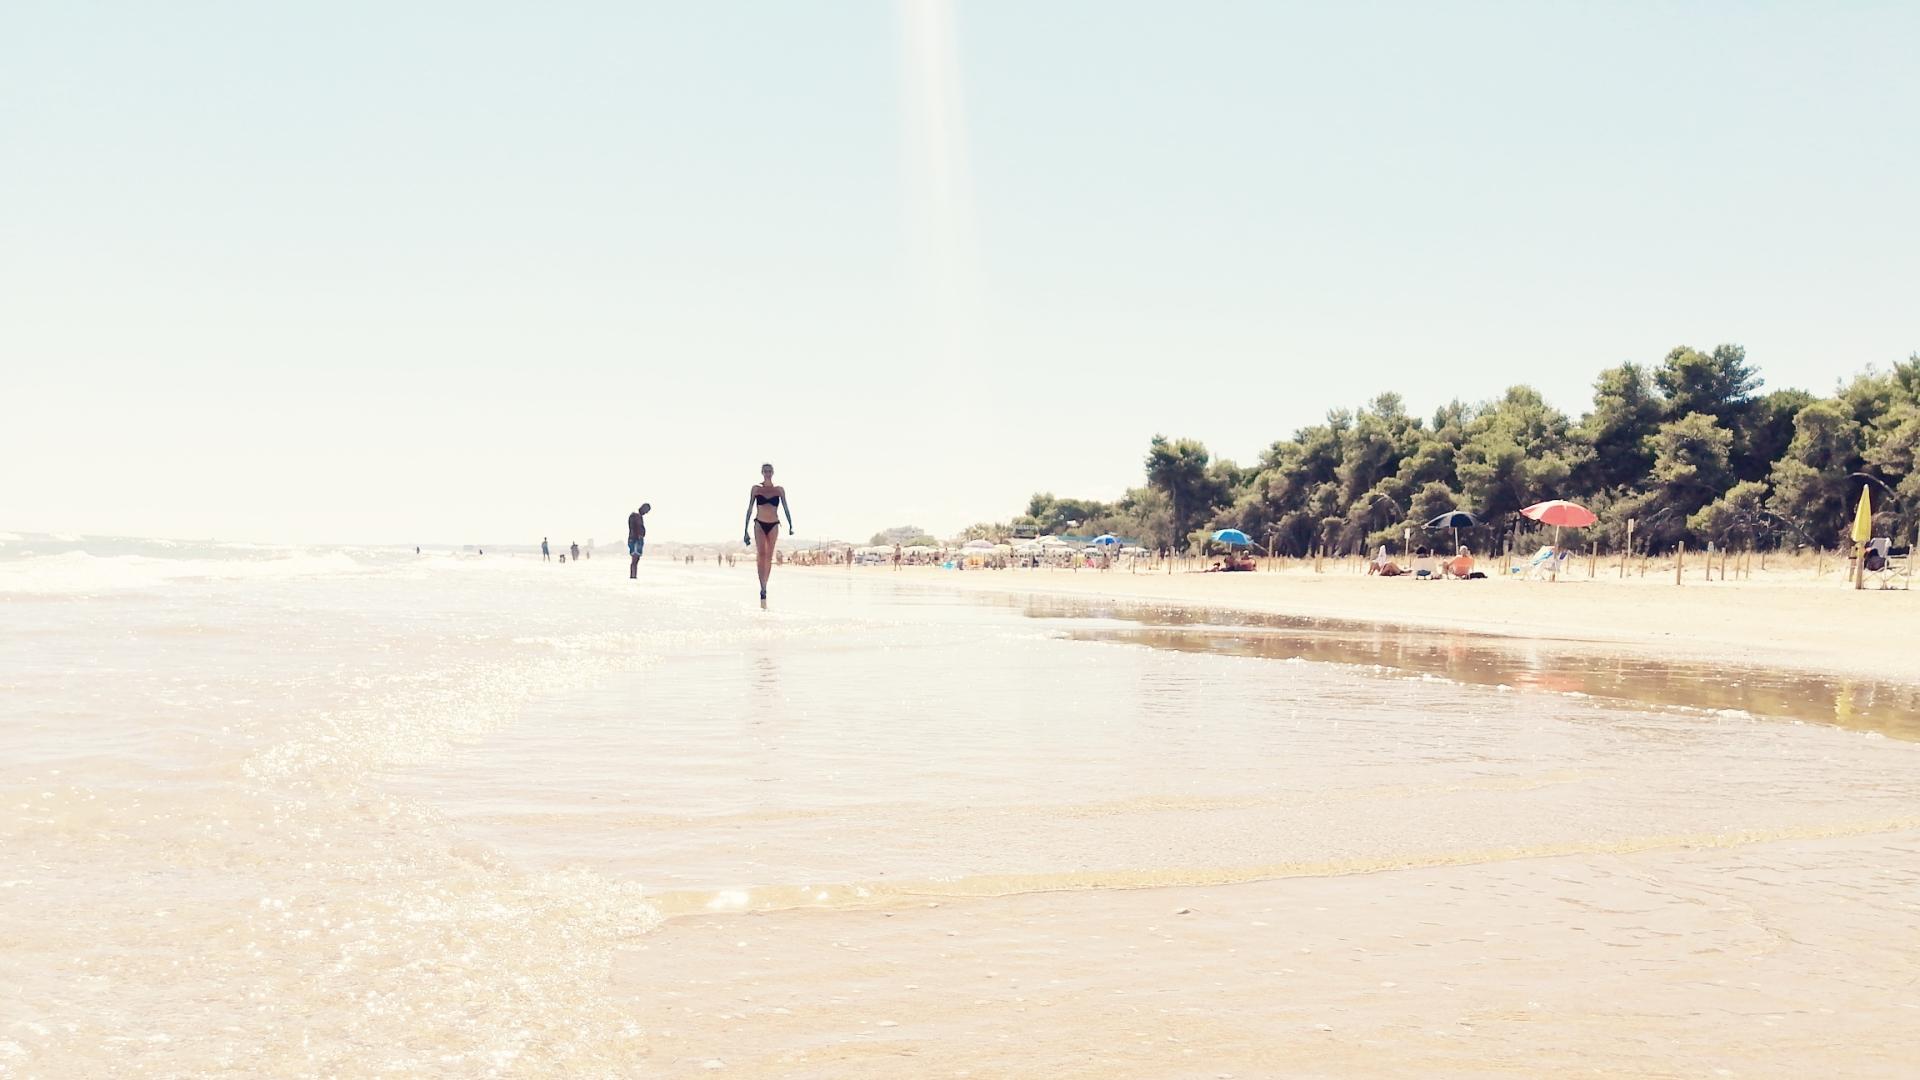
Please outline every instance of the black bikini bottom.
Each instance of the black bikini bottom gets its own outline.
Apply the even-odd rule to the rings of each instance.
[[[779,524],[778,519],[772,522],[768,522],[755,519],[754,524],[759,527],[763,534],[771,534],[777,531]]]

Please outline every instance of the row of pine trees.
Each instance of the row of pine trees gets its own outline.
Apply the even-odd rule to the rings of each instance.
[[[1680,543],[1774,547],[1839,546],[1852,521],[1849,496],[1867,485],[1875,492],[1876,534],[1910,538],[1920,516],[1920,353],[1886,370],[1868,369],[1823,398],[1797,388],[1762,392],[1762,377],[1737,344],[1711,349],[1675,348],[1656,365],[1625,362],[1598,374],[1590,411],[1570,418],[1524,384],[1474,406],[1455,400],[1428,417],[1410,416],[1398,394],[1385,393],[1357,410],[1340,409],[1268,447],[1251,467],[1214,459],[1200,441],[1155,436],[1146,455],[1144,484],[1112,503],[1036,494],[1015,522],[1046,533],[1113,534],[1159,548],[1189,547],[1215,528],[1239,528],[1280,554],[1369,549],[1452,509],[1469,510],[1486,522],[1477,537],[1482,545],[1530,541],[1530,524],[1514,512],[1550,497],[1580,501],[1601,519],[1585,538],[1617,552],[1635,520],[1633,550],[1663,552]],[[966,535],[990,535],[1006,527],[982,524]]]

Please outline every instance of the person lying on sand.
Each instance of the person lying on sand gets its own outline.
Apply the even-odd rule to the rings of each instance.
[[[1230,552],[1206,570],[1205,573],[1251,571],[1256,568],[1251,557],[1242,557]]]
[[[1390,558],[1387,548],[1384,544],[1379,546],[1374,556],[1367,564],[1367,571],[1369,575],[1392,576],[1399,576],[1402,572],[1401,568]]]

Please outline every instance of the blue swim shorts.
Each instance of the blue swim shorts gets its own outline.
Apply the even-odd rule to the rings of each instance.
[[[644,551],[644,538],[636,538],[628,540],[628,551],[631,556],[638,557],[642,556]]]

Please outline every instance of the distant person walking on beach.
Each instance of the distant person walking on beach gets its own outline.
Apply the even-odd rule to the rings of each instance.
[[[573,561],[578,562],[580,558],[580,549],[578,543],[575,542],[570,545],[570,554]]]
[[[762,464],[762,480],[750,490],[750,500],[747,510],[747,523],[743,525],[743,545],[750,544],[756,547],[761,606],[765,608],[768,580],[773,562],[781,513],[785,512],[790,537],[794,532],[789,501],[783,487],[773,483],[774,469],[771,464]],[[750,539],[747,530],[750,525],[756,535]]]
[[[627,519],[628,529],[628,550],[631,557],[630,579],[637,579],[637,565],[643,554],[646,533],[645,516],[651,510],[650,503],[643,502]]]
[[[540,547],[543,561],[551,561],[550,549],[549,548],[548,538],[543,537]]]

